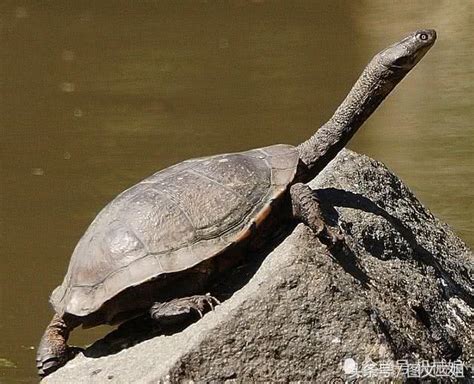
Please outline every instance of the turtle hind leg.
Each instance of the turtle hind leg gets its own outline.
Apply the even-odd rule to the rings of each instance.
[[[36,363],[39,376],[44,377],[55,371],[81,351],[82,349],[75,347],[69,347],[67,344],[67,340],[71,331],[79,324],[71,323],[66,323],[63,317],[55,314],[46,329],[41,339],[37,352]]]
[[[296,183],[290,187],[290,193],[292,204],[293,216],[308,226],[315,234],[324,245],[331,249],[340,247],[344,245],[344,238],[339,228],[333,228],[325,222],[319,199],[317,197],[311,188],[305,184],[301,183]]]
[[[190,318],[191,316],[196,314],[202,317],[204,312],[208,309],[212,310],[215,304],[221,304],[216,298],[208,294],[204,295],[197,295],[188,297],[178,298],[165,302],[157,302],[150,308],[149,312],[152,319],[163,325],[175,324]]]

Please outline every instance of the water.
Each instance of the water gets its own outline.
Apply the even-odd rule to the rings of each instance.
[[[51,2],[39,7],[35,1],[4,1],[0,6],[1,187],[0,192],[0,382],[35,382],[34,349],[52,313],[47,303],[48,294],[62,279],[74,246],[100,208],[121,191],[159,169],[191,157],[242,150],[281,142],[295,144],[305,139],[330,116],[373,54],[418,27],[436,27],[440,36],[435,46],[381,107],[351,143],[349,147],[383,161],[403,179],[438,217],[452,225],[465,241],[474,245],[473,214],[473,66],[474,36],[472,32],[474,5],[467,1],[418,3],[401,1],[389,6],[376,2],[274,2],[237,0],[225,2],[108,2]],[[83,343],[94,339],[102,330],[75,333],[72,342]]]

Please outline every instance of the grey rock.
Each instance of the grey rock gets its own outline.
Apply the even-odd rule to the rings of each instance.
[[[104,357],[78,356],[61,369],[44,379],[43,383],[130,383],[185,382],[314,381],[323,383],[350,378],[343,369],[354,363],[395,361],[405,359],[413,362],[449,360],[462,360],[466,366],[472,366],[474,352],[473,315],[474,311],[473,278],[474,265],[472,252],[450,228],[432,215],[403,183],[380,163],[365,156],[344,149],[310,185],[326,204],[328,220],[338,222],[346,236],[347,248],[330,253],[304,225],[298,225],[289,236],[270,253],[245,285],[201,320],[170,336],[158,336]]]

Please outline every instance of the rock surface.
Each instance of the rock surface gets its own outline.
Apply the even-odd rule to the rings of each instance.
[[[213,311],[182,331],[170,336],[158,336],[104,357],[87,357],[81,354],[61,369],[45,379],[43,383],[142,383],[203,381],[207,382],[292,381],[341,382],[351,377],[343,370],[372,361],[377,363],[405,359],[412,362],[461,359],[466,366],[472,365],[474,355],[473,314],[473,280],[474,262],[472,253],[450,228],[435,218],[414,196],[402,182],[381,164],[367,157],[345,150],[310,184],[327,205],[328,219],[339,223],[346,237],[347,247],[331,253],[301,224],[277,247],[270,253],[247,283]],[[463,375],[470,376],[469,368]]]

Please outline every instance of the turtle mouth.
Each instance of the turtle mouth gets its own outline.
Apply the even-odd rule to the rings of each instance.
[[[387,48],[378,54],[380,59],[379,63],[388,69],[408,71],[414,67],[422,58],[435,42],[437,37],[436,31],[429,29],[422,29],[414,32],[407,36],[403,39]]]
[[[415,55],[411,56],[407,56],[401,57],[397,59],[392,63],[388,66],[391,68],[405,69],[409,69],[413,67],[416,63],[417,61],[421,59],[422,56],[417,59]]]

